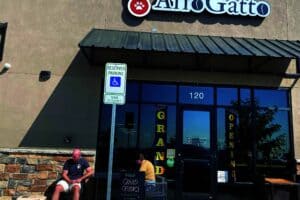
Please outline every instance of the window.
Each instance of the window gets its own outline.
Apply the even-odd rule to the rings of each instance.
[[[244,115],[234,108],[217,108],[217,141],[218,163],[218,169],[228,171],[231,175],[234,171],[235,177],[229,176],[229,180],[233,180],[234,177],[236,181],[249,181],[251,173],[251,159],[252,145],[253,145],[251,137],[252,137],[251,131],[248,126],[245,126],[244,122],[248,120],[242,119]]]
[[[275,90],[259,89],[255,89],[254,92],[255,99],[260,107],[275,107],[273,106],[280,107],[287,107],[288,105],[288,99],[286,90]]]
[[[272,109],[260,109],[257,115],[256,120],[257,125],[256,126],[257,150],[257,168],[262,174],[269,175],[277,175],[279,174],[284,175],[288,175],[288,163],[291,162],[291,155],[289,121],[289,112]]]
[[[166,85],[148,84],[143,84],[142,87],[142,101],[147,102],[152,102],[171,103],[175,103],[176,101],[176,86],[174,85]]]
[[[126,104],[121,106],[117,106],[115,125],[114,152],[113,170],[116,171],[124,169],[129,170],[135,169],[136,165],[135,162],[137,149],[143,149],[143,151],[147,151],[148,156],[153,153],[155,138],[155,128],[156,112],[159,107],[163,107],[167,110],[166,125],[166,133],[165,148],[175,148],[176,128],[176,105],[175,105],[177,98],[177,85],[157,84],[150,84],[134,82],[127,82],[126,95]],[[108,170],[107,169],[109,150],[111,122],[111,105],[102,105],[100,120],[99,147],[97,156],[102,159],[98,159],[97,167],[102,171]]]
[[[140,139],[139,146],[143,148],[152,148],[155,135],[155,106],[153,105],[142,105],[141,110],[141,122],[140,131]]]
[[[251,93],[250,89],[240,89],[240,97],[241,101],[246,102],[244,101],[249,101],[251,98]]]
[[[179,102],[185,104],[197,104],[208,105],[212,105],[214,101],[213,100],[213,88],[211,87],[202,87],[184,86],[179,86]]]
[[[141,107],[140,129],[140,138],[139,147],[142,148],[152,148],[153,146],[154,139],[155,135],[155,114],[158,107],[157,105],[149,104],[142,104]],[[167,135],[167,147],[174,147],[175,143],[176,129],[176,106],[174,106],[168,105],[170,106],[166,106],[167,112],[167,125],[166,129]]]
[[[254,89],[254,95],[255,97],[254,102],[256,110],[255,113],[255,130],[257,147],[256,158],[256,167],[258,171],[262,174],[271,176],[274,175],[290,176],[290,169],[287,169],[292,161],[292,157],[290,133],[289,127],[290,121],[289,115],[288,90],[282,89],[278,90],[258,89]]]
[[[135,166],[135,154],[139,148],[153,155],[155,147],[157,126],[157,110],[162,109],[166,114],[166,130],[166,137],[162,148],[176,150],[178,137],[182,137],[184,144],[197,144],[204,141],[204,137],[198,139],[190,140],[181,135],[181,126],[185,127],[182,121],[177,121],[180,117],[181,108],[185,107],[199,109],[199,110],[209,108],[213,117],[211,121],[213,126],[207,133],[216,134],[217,154],[217,169],[229,171],[229,175],[234,173],[236,181],[251,181],[251,175],[255,172],[266,175],[285,175],[291,172],[288,167],[291,160],[292,150],[290,123],[289,90],[281,89],[271,89],[194,86],[169,84],[133,82],[129,81],[127,85],[126,104],[117,108],[114,147],[114,170],[131,169]],[[111,105],[103,105],[100,118],[99,149],[97,155],[102,163],[101,170],[107,169],[111,118]],[[175,177],[175,168],[166,168],[166,177]],[[188,133],[192,133],[194,123],[186,123]],[[191,113],[190,118],[196,118]]]
[[[218,161],[218,169],[231,171],[231,160],[235,165],[235,177],[237,181],[247,181],[251,180],[250,174],[256,169],[258,173],[265,175],[287,176],[290,171],[287,167],[291,161],[291,145],[289,123],[290,125],[288,101],[288,90],[254,89],[255,98],[251,99],[251,89],[240,89],[240,105],[237,101],[228,108],[217,108],[217,129]],[[235,123],[230,125],[235,129],[232,129],[233,143],[229,145],[228,130],[228,112],[232,112],[237,119]],[[222,105],[229,102],[230,97],[222,97],[222,101],[218,100],[218,104],[223,101]],[[222,89],[221,93],[231,94],[232,93]],[[220,97],[220,90],[217,89],[219,97]]]
[[[227,106],[231,105],[238,100],[237,96],[237,89],[235,88],[217,88],[217,104],[219,105],[223,105]]]
[[[137,146],[137,137],[138,115],[138,105],[129,103],[122,106],[117,106],[115,126],[114,153],[114,170],[126,169],[130,169],[135,166],[134,161],[133,151]],[[111,130],[111,105],[104,105],[102,109],[101,120],[101,124],[99,136],[99,157],[105,162],[101,162],[100,165],[102,169],[107,169],[110,139]]]
[[[139,84],[135,82],[128,82],[126,85],[126,102],[131,101],[138,101],[139,95]]]

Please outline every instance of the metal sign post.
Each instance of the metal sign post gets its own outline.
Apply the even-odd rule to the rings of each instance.
[[[112,175],[113,157],[114,142],[115,128],[115,124],[116,108],[116,104],[113,104],[112,106],[112,110],[111,127],[110,142],[109,153],[109,157],[108,172],[107,187],[107,191],[106,200],[110,200],[111,198],[111,187]]]
[[[106,200],[110,200],[111,198],[111,188],[112,176],[113,158],[114,142],[115,128],[116,108],[116,104],[121,105],[125,104],[126,88],[127,65],[123,63],[107,63],[105,67],[105,77],[104,94],[104,98],[103,100],[104,104],[112,104],[112,108],[111,129],[110,139],[109,156],[108,170],[107,185],[107,189]]]

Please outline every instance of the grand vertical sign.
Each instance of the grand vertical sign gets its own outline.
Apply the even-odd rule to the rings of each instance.
[[[153,145],[155,149],[155,174],[161,175],[164,174],[165,170],[165,166],[166,152],[166,142],[167,136],[166,138],[167,130],[167,110],[166,106],[158,106],[156,111],[155,130],[155,137]]]
[[[270,4],[263,0],[259,1],[253,0],[154,0],[151,5],[150,0],[129,0],[128,5],[128,9],[131,14],[137,17],[143,17],[149,14],[151,10],[157,11],[172,12],[186,12],[201,13],[206,11],[212,14],[225,14],[237,16],[253,16],[266,17],[270,15],[271,9]]]

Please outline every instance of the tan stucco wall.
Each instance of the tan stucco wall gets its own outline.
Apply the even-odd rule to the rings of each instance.
[[[300,2],[295,0],[281,1],[273,0],[269,1],[272,7],[271,15],[263,20],[248,18],[211,15],[159,14],[152,13],[144,19],[137,19],[129,15],[128,11],[123,6],[127,1],[96,0],[86,1],[60,0],[1,0],[0,9],[0,20],[8,23],[8,27],[3,61],[0,64],[0,70],[5,62],[11,63],[12,67],[8,72],[0,75],[0,147],[16,147],[28,144],[45,146],[60,145],[71,146],[75,144],[90,147],[95,147],[97,138],[101,81],[103,68],[98,66],[90,66],[79,51],[78,43],[93,27],[98,28],[140,31],[150,31],[154,29],[158,32],[245,37],[287,39],[300,39],[299,27],[296,22],[299,17]],[[292,80],[282,80],[278,77],[255,75],[212,73],[206,73],[191,71],[186,72],[170,70],[162,76],[161,70],[143,70],[133,69],[128,71],[128,77],[132,79],[148,80],[159,79],[178,81],[211,83],[270,86],[290,85]],[[42,70],[49,70],[53,73],[49,81],[39,82],[38,73]],[[64,144],[63,137],[72,135],[72,144]],[[299,107],[295,106],[293,113],[300,116]],[[300,158],[300,150],[296,149],[298,158]],[[295,129],[295,135],[300,135],[300,132]],[[295,116],[294,125],[299,121]]]
[[[20,146],[28,136],[37,140],[28,142],[35,145],[39,139],[42,145],[47,146],[53,144],[69,146],[76,144],[83,146],[94,147],[96,143],[96,138],[98,123],[99,100],[101,81],[98,77],[101,69],[90,67],[79,52],[78,43],[92,27],[104,27],[105,21],[105,13],[100,11],[106,10],[104,5],[109,1],[82,1],[78,2],[70,1],[38,1],[34,0],[24,1],[15,0],[11,1],[2,1],[0,8],[0,20],[8,23],[5,48],[5,54],[1,66],[6,62],[11,63],[12,67],[9,71],[0,76],[0,114],[1,118],[0,127],[0,139],[2,147]],[[40,70],[50,70],[53,74],[48,82],[39,82],[39,74]],[[63,138],[72,134],[73,144],[64,144]]]
[[[240,17],[234,18],[231,17],[224,21],[224,15],[216,16],[218,15],[212,15],[206,16],[194,14],[180,14],[152,13],[144,20],[142,20],[138,26],[128,27],[124,26],[124,22],[123,20],[125,14],[117,10],[123,10],[123,8],[119,1],[112,1],[109,6],[109,10],[114,12],[107,12],[107,17],[108,27],[115,29],[138,30],[151,32],[153,28],[160,32],[189,34],[210,35],[226,36],[268,38],[276,38],[287,39],[287,2],[285,1],[270,0],[269,2],[272,7],[271,15],[262,21],[258,20],[253,20],[250,18],[245,19],[241,22]],[[132,16],[131,21],[134,19]],[[156,16],[161,16],[160,18]]]
[[[299,27],[300,11],[300,1],[296,0],[290,0],[286,1],[288,2],[288,39],[293,40],[299,40],[300,26]]]
[[[300,107],[299,103],[300,95],[300,81],[298,80],[296,85],[295,86],[292,90],[292,97],[293,115],[293,122],[294,138],[295,150],[295,154],[297,159],[300,160]]]

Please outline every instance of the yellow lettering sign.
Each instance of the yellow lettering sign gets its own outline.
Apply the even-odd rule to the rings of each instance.
[[[235,127],[234,123],[229,123],[229,130],[231,130]]]
[[[235,117],[233,114],[229,114],[228,118],[229,118],[230,121],[234,121]]]
[[[234,169],[231,173],[232,175],[232,177],[234,177],[235,180],[236,174],[235,170]]]
[[[234,139],[234,132],[229,132],[229,138],[230,140]]]
[[[155,166],[155,174],[160,175],[164,174],[165,170],[164,167],[160,166]]]
[[[232,160],[231,162],[230,160],[230,164],[234,169],[236,165],[236,164],[234,160]]]
[[[157,124],[156,127],[156,132],[159,133],[165,133],[165,125]]]
[[[230,141],[229,144],[229,148],[234,149],[234,142]]]
[[[165,112],[161,111],[157,113],[157,118],[161,120],[165,119]]]
[[[156,152],[156,160],[158,161],[159,160],[164,161],[165,159],[165,152]]]
[[[159,138],[156,145],[157,147],[161,147],[165,146],[163,138]]]

